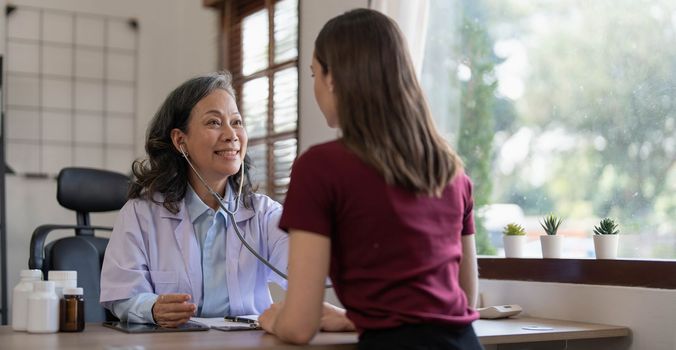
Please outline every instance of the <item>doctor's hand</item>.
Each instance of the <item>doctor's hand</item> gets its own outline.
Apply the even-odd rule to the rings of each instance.
[[[336,332],[355,331],[356,329],[354,325],[346,316],[346,311],[328,303],[324,302],[323,307],[320,328],[323,331],[332,332]]]
[[[284,303],[274,303],[266,310],[259,316],[258,320],[261,327],[262,328],[269,333],[274,334],[273,329],[277,317]]]
[[[152,308],[152,314],[156,323],[162,327],[171,328],[177,327],[189,321],[190,318],[196,313],[196,305],[188,302],[191,298],[189,294],[161,294],[156,300]]]

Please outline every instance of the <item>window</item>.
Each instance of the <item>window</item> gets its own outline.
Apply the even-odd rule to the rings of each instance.
[[[244,118],[249,138],[248,153],[254,163],[254,178],[258,185],[258,192],[265,193],[279,201],[283,201],[287,189],[292,162],[297,155],[298,117],[298,1],[294,0],[227,1],[223,4],[224,52],[222,56],[222,66],[233,74],[234,86],[238,96],[238,105]]]
[[[657,0],[605,0],[586,2],[567,0],[528,2],[516,0],[431,0],[422,81],[441,131],[460,153],[475,184],[479,254],[502,254],[501,230],[506,223],[515,222],[524,226],[529,234],[529,256],[540,257],[538,236],[543,234],[538,221],[551,212],[564,218],[560,233],[566,237],[564,252],[565,257],[593,257],[592,230],[602,217],[613,217],[620,225],[620,258],[676,259],[676,64],[676,19],[676,4]]]

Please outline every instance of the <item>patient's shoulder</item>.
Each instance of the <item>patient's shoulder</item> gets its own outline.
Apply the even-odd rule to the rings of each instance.
[[[334,165],[357,160],[356,155],[346,147],[344,143],[340,140],[332,141],[312,146],[298,158],[297,162],[301,162],[313,164],[321,164]]]

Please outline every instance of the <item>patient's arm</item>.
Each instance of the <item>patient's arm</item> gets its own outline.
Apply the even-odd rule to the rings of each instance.
[[[461,287],[465,293],[468,301],[468,306],[476,309],[478,296],[478,273],[475,240],[474,234],[462,236],[462,242],[463,256],[460,265],[459,281]]]
[[[290,229],[289,268],[288,290],[283,304],[275,304],[261,315],[259,319],[261,325],[265,330],[274,334],[284,341],[296,344],[304,344],[309,342],[320,328],[325,309],[323,301],[324,295],[324,284],[328,273],[330,257],[330,239],[325,236],[309,232]],[[332,320],[341,318],[329,310]]]

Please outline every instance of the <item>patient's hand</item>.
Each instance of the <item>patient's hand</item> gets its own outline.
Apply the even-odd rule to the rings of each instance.
[[[320,327],[322,331],[334,332],[349,331],[355,331],[355,327],[353,323],[345,316],[345,310],[337,307],[325,302],[323,305],[323,309]]]
[[[274,303],[259,316],[258,320],[261,327],[262,328],[269,333],[274,334],[274,326],[279,312],[283,306],[283,302],[277,302],[279,303]]]
[[[196,305],[188,302],[190,299],[190,294],[161,294],[157,299],[152,308],[153,317],[156,323],[162,327],[173,328],[177,327],[189,321],[191,317],[196,313]]]

